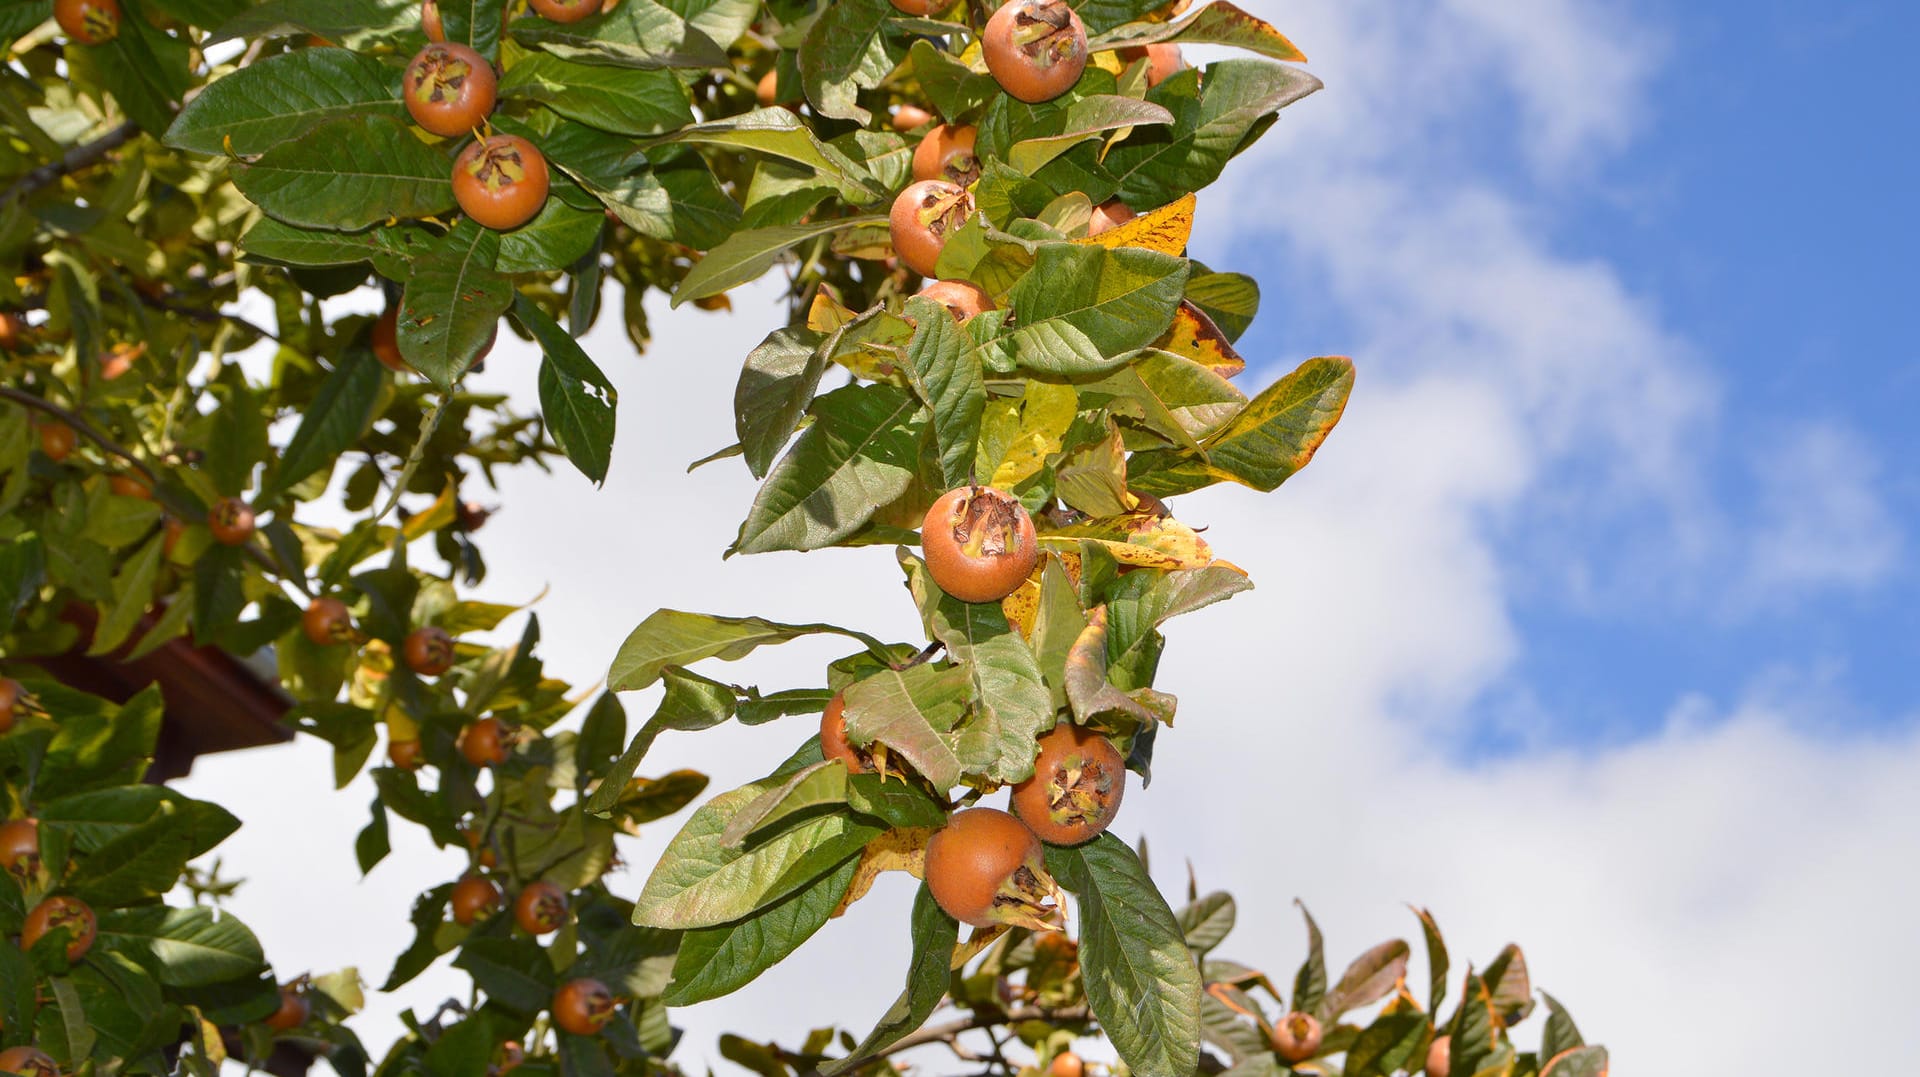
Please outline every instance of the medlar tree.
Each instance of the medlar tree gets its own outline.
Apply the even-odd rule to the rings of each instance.
[[[1195,197],[1288,106],[1320,88],[1284,35],[1227,2],[1013,0],[999,7],[935,0],[96,0],[4,0],[6,142],[0,170],[0,499],[0,935],[0,1072],[214,1073],[228,1057],[284,1070],[289,1049],[324,1058],[341,1074],[674,1073],[671,1009],[728,994],[784,958],[891,869],[921,877],[905,992],[869,1033],[825,1028],[795,1047],[728,1036],[720,1052],[761,1074],[895,1072],[898,1052],[935,1043],[988,1072],[1085,1073],[1074,1039],[1104,1035],[1131,1073],[1604,1074],[1607,1060],[1550,997],[1541,1049],[1522,1052],[1509,1034],[1536,998],[1517,947],[1468,974],[1446,1017],[1450,963],[1437,925],[1419,911],[1430,979],[1423,1000],[1406,984],[1410,948],[1398,939],[1367,951],[1330,987],[1318,927],[1290,987],[1215,953],[1237,915],[1231,896],[1192,889],[1176,912],[1111,827],[1177,705],[1155,682],[1166,623],[1252,586],[1171,504],[1222,480],[1269,492],[1310,461],[1345,408],[1354,372],[1345,358],[1312,358],[1249,397],[1235,344],[1259,305],[1255,282],[1186,257]],[[471,642],[520,611],[461,596],[484,575],[476,481],[561,456],[598,483],[608,471],[618,400],[579,340],[614,294],[634,346],[645,347],[649,289],[710,309],[778,265],[786,270],[790,319],[744,359],[732,456],[763,481],[729,553],[891,545],[925,638],[884,642],[855,628],[661,610],[634,629],[597,698],[544,674],[532,616],[513,647]],[[296,729],[331,743],[339,785],[369,767],[378,793],[355,849],[364,871],[387,855],[396,819],[469,854],[471,870],[420,896],[385,990],[450,954],[477,989],[370,1052],[346,1024],[365,996],[356,969],[277,975],[251,931],[213,909],[232,888],[197,863],[239,825],[226,810],[144,781],[164,707],[153,688],[117,704],[62,685],[39,662],[74,651],[132,661],[182,638],[240,656],[270,653]],[[786,764],[694,810],[635,897],[607,888],[615,834],[679,813],[707,784],[687,769],[636,777],[658,733],[736,720],[792,746]],[[689,668],[816,633],[852,641],[815,684],[762,691]],[[540,350],[538,415],[467,385],[504,325]],[[382,315],[327,317],[320,299],[378,288]],[[635,731],[615,693],[657,685],[663,700]],[[1181,43],[1234,45],[1257,56],[1189,67]],[[319,527],[307,506],[338,496],[357,523]],[[271,327],[232,312],[241,295],[263,297]]]

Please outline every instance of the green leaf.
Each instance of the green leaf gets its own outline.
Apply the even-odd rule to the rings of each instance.
[[[1474,1075],[1479,1074],[1481,1063],[1494,1054],[1499,1042],[1499,1034],[1492,1017],[1486,986],[1479,976],[1469,973],[1464,986],[1461,1006],[1446,1027],[1446,1034],[1450,1036],[1451,1072]]]
[[[147,907],[104,911],[99,914],[99,934],[102,942],[124,952],[144,953],[143,962],[151,967],[160,983],[169,987],[187,988],[208,986],[259,974],[266,966],[260,942],[238,918],[201,905],[183,908]]]
[[[513,283],[495,269],[501,246],[500,234],[463,218],[432,252],[419,258],[403,295],[397,329],[398,345],[406,361],[438,387],[446,390],[460,376],[498,331],[498,320],[514,299]]]
[[[490,1001],[522,1014],[531,1015],[547,1007],[556,986],[554,969],[544,949],[534,940],[522,937],[497,938],[476,936],[465,943],[452,965],[470,973],[476,986],[485,993]]]
[[[543,414],[551,436],[577,468],[597,485],[605,481],[614,440],[617,394],[604,374],[579,345],[536,304],[524,296],[516,295],[512,317],[539,342],[545,357],[539,373],[539,389]]]
[[[1331,1024],[1334,1018],[1387,997],[1404,978],[1409,955],[1409,946],[1402,940],[1395,939],[1372,947],[1353,961],[1320,1007],[1322,1024]]]
[[[363,347],[348,348],[320,385],[302,414],[300,424],[262,485],[261,500],[273,499],[332,462],[353,444],[370,428],[385,380],[382,369],[370,351]]]
[[[245,259],[295,266],[332,266],[371,262],[382,276],[400,281],[411,275],[412,258],[432,247],[436,237],[418,225],[402,224],[353,232],[301,228],[267,217],[261,217],[238,241]]]
[[[690,96],[681,80],[670,71],[640,71],[571,62],[552,55],[533,53],[524,57],[510,67],[498,86],[501,100],[521,99],[540,102],[562,116],[617,135],[644,136],[675,129],[693,121]]]
[[[904,493],[917,471],[924,410],[910,394],[887,384],[864,384],[845,387],[816,398],[809,409],[816,419],[772,469],[760,489],[735,541],[735,552],[756,553],[777,550],[810,550],[832,545],[864,526],[876,510]]]
[[[26,602],[35,597],[46,578],[45,544],[37,533],[27,531],[0,547],[0,636],[10,631],[15,617]]]
[[[197,645],[205,645],[218,639],[234,626],[248,601],[244,591],[245,561],[239,548],[217,545],[207,548],[194,563],[193,610],[194,636]]]
[[[999,603],[966,603],[939,592],[921,563],[902,552],[903,564],[932,635],[946,646],[949,657],[968,674],[974,713],[955,739],[955,751],[969,771],[1009,784],[1024,780],[1033,772],[1035,736],[1055,722],[1052,698],[1031,648],[1009,623]]]
[[[1290,1005],[1291,1011],[1314,1012],[1319,1008],[1326,994],[1327,976],[1325,967],[1323,938],[1319,928],[1305,905],[1296,899],[1295,903],[1300,909],[1305,920],[1308,934],[1308,954],[1296,975],[1294,983],[1294,996]]]
[[[275,145],[252,163],[233,163],[231,177],[240,191],[271,215],[292,225],[353,231],[393,218],[415,218],[442,213],[454,208],[450,165],[443,151],[421,142],[404,122],[385,114],[361,114],[320,124],[293,140]]]
[[[662,997],[669,1006],[684,1006],[724,996],[744,986],[789,955],[824,925],[848,889],[860,861],[852,857],[836,869],[741,921],[688,932],[682,937],[671,982]]]
[[[496,1041],[492,1028],[492,1018],[486,1012],[478,1012],[443,1030],[425,1051],[422,1061],[428,1077],[473,1077],[487,1072],[495,1049]]]
[[[1489,990],[1491,1010],[1502,1027],[1510,1028],[1524,1020],[1532,1012],[1533,1002],[1531,981],[1523,951],[1515,944],[1508,943],[1481,974]]]
[[[1008,341],[1020,366],[1038,373],[1065,375],[1092,373],[1114,368],[1131,352],[1153,343],[1171,323],[1183,293],[1189,262],[1135,246],[1116,249],[1069,243],[1041,244],[1033,271],[1022,277],[1009,294],[1009,305],[1021,315]]]
[[[1031,175],[1078,143],[1104,132],[1127,128],[1171,124],[1174,118],[1167,109],[1154,103],[1114,94],[1094,94],[1079,97],[1065,107],[1042,114],[1044,121],[1018,131],[1006,154],[1006,163],[1019,172]]]
[[[740,919],[804,886],[857,851],[882,830],[878,827],[858,822],[844,814],[831,814],[804,821],[747,848],[727,845],[721,838],[733,815],[785,779],[780,774],[723,794],[697,810],[663,853],[635,904],[634,922],[644,926],[685,929],[709,927]]]
[[[971,482],[986,397],[984,373],[978,348],[944,307],[931,300],[914,296],[907,301],[907,315],[918,327],[907,350],[907,366],[916,392],[929,408],[945,487],[956,487]]]
[[[965,666],[940,667],[923,663],[900,670],[884,669],[849,686],[845,692],[846,729],[849,742],[864,747],[877,740],[905,759],[937,788],[946,789],[958,782],[967,768],[954,749],[952,730],[966,712],[974,684]]]
[[[1430,994],[1427,1012],[1437,1013],[1446,996],[1447,983],[1446,979],[1450,966],[1448,952],[1439,927],[1428,910],[1417,907],[1411,907],[1421,924],[1428,961]],[[1549,1031],[1552,1027],[1552,1018],[1549,1017]]]
[[[805,224],[779,226],[736,233],[706,253],[689,271],[674,292],[672,303],[676,307],[686,302],[719,294],[757,279],[775,264],[783,252],[800,243],[850,228],[879,223],[881,217],[834,218]]]
[[[744,806],[729,819],[720,839],[726,845],[739,846],[751,837],[762,836],[778,830],[781,824],[795,816],[846,803],[848,772],[844,766],[832,761],[822,761],[797,771]]]
[[[730,661],[740,659],[759,647],[823,633],[843,635],[860,641],[877,655],[885,655],[885,647],[868,635],[826,624],[787,625],[754,617],[738,618],[663,609],[653,613],[631,632],[616,654],[609,675],[609,688],[615,692],[634,691],[649,686],[671,667],[715,657]]]
[[[1422,1013],[1402,1012],[1380,1015],[1358,1035],[1348,1050],[1344,1072],[1347,1077],[1387,1077],[1391,1074],[1416,1070],[1425,1061],[1421,1052],[1428,1042],[1428,1017]]]
[[[369,872],[391,852],[389,819],[381,801],[377,798],[372,802],[370,822],[357,835],[355,841],[355,857],[363,876]]]
[[[164,136],[170,146],[205,154],[251,156],[298,137],[330,121],[379,116],[406,123],[409,117],[400,95],[401,69],[381,62],[377,57],[343,48],[305,48],[265,57],[207,84],[180,112]]]
[[[125,562],[113,579],[114,603],[96,630],[93,642],[86,652],[92,657],[111,653],[123,643],[140,618],[154,602],[154,585],[162,557],[164,535],[156,534]]]
[[[1541,1057],[1550,1059],[1564,1052],[1584,1045],[1584,1041],[1570,1013],[1551,995],[1542,990],[1541,997],[1549,1010],[1543,1033]]]
[[[905,990],[868,1036],[843,1059],[820,1068],[824,1077],[836,1077],[873,1057],[925,1023],[946,995],[953,952],[958,940],[958,923],[939,908],[924,883],[915,898],[911,921],[913,952]]]
[[[586,802],[586,811],[599,815],[609,814],[628,793],[627,784],[659,733],[668,729],[695,731],[722,724],[734,716],[737,698],[730,687],[670,665],[664,669],[665,692],[658,707]]]
[[[1186,289],[1186,298],[1202,310],[1224,334],[1230,342],[1237,341],[1258,312],[1260,294],[1258,283],[1252,278],[1243,274],[1206,272],[1190,276]]]
[[[1048,868],[1079,898],[1081,963],[1089,1007],[1121,1057],[1135,1073],[1188,1074],[1198,1065],[1200,973],[1184,943],[1180,926],[1132,850],[1111,833],[1103,833],[1090,844],[1075,848],[1047,848]]]
[[[151,819],[100,847],[78,864],[65,881],[66,887],[97,908],[117,907],[164,895],[175,886],[186,864],[195,855],[194,821],[173,803],[162,801]]]
[[[165,787],[138,785],[113,787],[52,799],[41,804],[37,814],[44,825],[55,826],[71,835],[74,850],[89,857],[110,845],[120,842],[164,813],[179,817],[190,832],[189,848],[193,857],[210,851],[238,829],[241,822],[219,805],[187,798]]]
[[[1584,1046],[1570,1049],[1550,1057],[1541,1070],[1541,1077],[1605,1077],[1609,1071],[1609,1053],[1601,1046]]]
[[[1177,916],[1187,947],[1197,953],[1203,953],[1218,946],[1230,932],[1236,921],[1237,909],[1231,894],[1223,891],[1216,891],[1206,895],[1179,911]]]
[[[956,121],[995,99],[1000,93],[998,85],[989,75],[976,73],[962,61],[937,47],[930,40],[915,40],[909,50],[909,62],[928,100],[950,121]]]
[[[764,478],[776,455],[786,444],[802,419],[828,364],[822,335],[802,327],[786,327],[775,330],[748,354],[733,396],[736,432],[750,471],[757,478]]]
[[[222,25],[205,43],[212,44],[242,38],[288,36],[312,34],[349,48],[357,47],[363,40],[386,36],[405,27],[410,29],[418,25],[419,5],[411,0],[265,0]]]
[[[576,23],[562,24],[535,17],[514,20],[508,31],[517,40],[566,59],[625,68],[710,68],[727,66],[726,52],[705,34],[692,27],[671,10],[651,0],[625,0],[610,13],[593,16]]]
[[[531,220],[515,229],[502,233],[499,257],[495,268],[502,273],[550,272],[565,269],[593,248],[605,224],[604,214],[600,209],[586,210],[574,208],[558,198],[549,198],[539,213]]]
[[[672,133],[648,140],[642,144],[645,148],[678,143],[716,145],[788,160],[814,170],[823,180],[834,185],[848,202],[858,205],[872,204],[887,195],[866,170],[838,149],[819,140],[808,125],[783,108],[761,108],[717,121],[693,125]]]
[[[1225,0],[1220,0],[1197,10],[1179,22],[1140,22],[1124,25],[1090,39],[1088,50],[1121,49],[1168,41],[1190,44],[1211,44],[1235,46],[1278,60],[1305,63],[1307,59],[1292,42],[1271,25]]]
[[[1168,352],[1148,349],[1124,367],[1095,382],[1081,387],[1082,402],[1091,407],[1103,406],[1114,416],[1127,418],[1189,451],[1200,451],[1201,441],[1233,419],[1247,403],[1247,398],[1227,380],[1204,365]]]
[[[1120,195],[1128,205],[1143,208],[1158,207],[1214,182],[1230,158],[1251,142],[1251,137],[1273,121],[1274,112],[1322,88],[1319,80],[1300,69],[1260,60],[1227,60],[1207,66],[1202,80],[1198,71],[1182,72],[1149,91],[1148,99],[1167,108],[1176,116],[1173,126],[1139,129],[1106,154],[1101,164],[1120,181]]]
[[[856,102],[859,90],[876,88],[901,58],[889,48],[882,30],[898,12],[885,0],[840,0],[827,6],[809,28],[797,55],[805,96],[821,116],[867,125],[873,116]]]
[[[1310,359],[1249,402],[1232,421],[1202,441],[1202,453],[1180,450],[1154,450],[1134,454],[1129,465],[1130,480],[1137,490],[1163,497],[1193,491],[1221,480],[1234,481],[1264,491],[1272,491],[1310,461],[1342,415],[1353,386],[1354,372],[1351,361],[1340,356]]]

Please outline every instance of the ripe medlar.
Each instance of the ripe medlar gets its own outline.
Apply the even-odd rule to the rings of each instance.
[[[537,936],[557,931],[566,921],[569,905],[566,892],[551,882],[540,880],[529,884],[522,890],[514,905],[515,921],[522,930]]]
[[[40,863],[40,851],[37,819],[26,818],[9,821],[0,825],[0,869],[23,879],[37,874]]]
[[[968,282],[960,280],[941,280],[930,283],[917,294],[944,305],[955,319],[963,324],[975,315],[995,308],[991,298],[981,289]]]
[[[22,950],[30,950],[43,937],[54,931],[67,931],[66,957],[69,962],[77,962],[90,948],[96,938],[97,920],[91,908],[79,899],[63,895],[56,895],[44,899],[29,912],[22,926],[20,936]]]
[[[311,1013],[310,1003],[303,994],[290,984],[279,988],[279,1007],[263,1021],[266,1026],[277,1031],[288,1031],[306,1023]]]
[[[564,982],[555,992],[551,1008],[555,1023],[562,1029],[575,1035],[588,1036],[598,1035],[615,1014],[617,1003],[607,986],[597,979],[581,978]]]
[[[450,903],[454,922],[463,925],[470,925],[498,910],[503,903],[504,897],[499,887],[492,879],[481,875],[469,874],[457,882],[450,896]]]
[[[990,17],[981,40],[983,54],[990,73],[1003,90],[1023,102],[1040,103],[1060,96],[1077,83],[1088,61],[1087,33],[1079,16],[1065,0],[1009,0]]]
[[[117,0],[55,0],[53,7],[54,18],[61,29],[77,42],[86,45],[100,45],[116,37],[120,27],[121,11]]]
[[[455,651],[453,639],[446,631],[436,626],[425,626],[410,632],[403,642],[402,656],[406,666],[418,675],[432,677],[443,674],[454,665]]]
[[[305,636],[318,647],[353,641],[356,635],[350,612],[344,602],[332,597],[320,597],[312,600],[303,614],[302,626]]]
[[[215,502],[208,513],[208,526],[215,540],[223,545],[232,546],[244,545],[255,533],[255,514],[244,498],[230,497]]]
[[[455,160],[452,183],[455,197],[462,211],[481,225],[500,232],[520,227],[539,213],[548,198],[549,170],[543,154],[529,141],[516,135],[496,134],[473,141]]]
[[[981,167],[975,152],[977,129],[971,125],[952,126],[942,123],[929,130],[915,149],[912,159],[911,174],[916,181],[938,179],[967,187],[980,177]]]
[[[491,62],[472,48],[455,43],[429,43],[412,58],[403,77],[403,101],[416,124],[435,135],[458,136],[479,128],[493,110],[496,101],[497,81]]]
[[[1059,930],[1062,902],[1059,887],[1045,870],[1041,843],[1032,830],[1013,815],[991,808],[977,807],[956,812],[928,843],[925,870],[926,882],[935,901],[948,915],[980,929],[1008,923],[1038,931]]]
[[[1094,838],[1109,826],[1119,810],[1125,787],[1124,759],[1110,740],[1098,732],[1065,720],[1037,739],[1038,754],[1033,775],[1013,787],[1012,804],[1015,813],[1045,842],[1058,845],[1079,845]]]
[[[497,718],[488,717],[479,719],[465,726],[458,737],[457,745],[463,757],[473,766],[482,768],[498,766],[506,762],[509,756],[508,733],[503,723]]]
[[[1271,1044],[1276,1054],[1290,1065],[1304,1061],[1314,1056],[1320,1049],[1323,1039],[1323,1031],[1320,1023],[1313,1015],[1300,1011],[1291,1011],[1274,1024],[1271,1035]]]
[[[889,225],[892,245],[900,260],[922,276],[933,276],[940,253],[950,235],[964,225],[974,212],[973,197],[961,186],[942,180],[923,180],[911,184],[897,196],[891,208]]]
[[[971,486],[953,489],[936,500],[923,520],[922,544],[929,574],[942,591],[965,602],[996,602],[1011,594],[1031,575],[1038,562],[1039,549],[1031,516],[1017,498],[991,487]]]

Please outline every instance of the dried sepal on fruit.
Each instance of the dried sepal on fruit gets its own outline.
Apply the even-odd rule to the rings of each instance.
[[[970,486],[953,489],[936,500],[923,519],[922,544],[929,574],[942,591],[965,602],[998,602],[1017,589],[1033,572],[1038,563],[1039,549],[1031,516],[1017,498],[991,487]]]
[[[463,925],[470,925],[492,914],[502,906],[504,898],[499,885],[485,875],[469,874],[456,883],[450,897],[450,905],[454,922]]]
[[[432,677],[441,675],[451,668],[456,657],[454,640],[446,631],[436,626],[424,626],[409,633],[403,641],[401,651],[404,664],[417,675]]]
[[[91,949],[97,933],[97,919],[92,909],[79,899],[65,895],[54,895],[41,900],[27,915],[19,932],[22,950],[30,950],[42,938],[51,933],[64,931],[67,936],[65,951],[68,962],[77,962]]]
[[[516,135],[496,134],[473,141],[457,156],[452,173],[453,192],[462,211],[481,225],[497,231],[512,231],[538,215],[548,198],[550,178],[545,156],[529,141]]]
[[[1124,759],[1110,740],[1097,731],[1064,720],[1037,739],[1038,753],[1033,776],[1015,785],[1011,801],[1015,812],[1045,843],[1060,845],[1078,845],[1090,840],[1108,828],[1117,814],[1124,794],[1126,775]]]
[[[1003,90],[1023,102],[1040,103],[1062,95],[1079,81],[1088,61],[1087,33],[1079,16],[1065,0],[1009,0],[990,17],[982,37],[982,51],[990,73]]]
[[[119,32],[122,15],[118,0],[54,0],[53,13],[56,23],[76,42],[86,45],[100,45],[115,38]]]
[[[218,500],[209,510],[207,523],[214,539],[222,545],[233,546],[244,545],[254,534],[256,527],[254,512],[244,499],[237,497],[231,497]]]
[[[900,260],[922,276],[933,276],[940,253],[948,238],[971,218],[975,209],[972,197],[963,187],[943,180],[923,180],[911,184],[896,197],[889,214],[889,231],[892,245]]]
[[[557,931],[566,921],[570,909],[566,892],[554,883],[539,879],[527,885],[517,897],[514,907],[515,921],[522,930],[537,936]]]
[[[403,99],[414,122],[427,131],[440,136],[457,136],[476,130],[493,110],[497,94],[497,80],[491,63],[475,49],[456,43],[430,43],[419,51],[410,62],[403,76]]]
[[[612,1019],[617,1009],[618,1002],[604,983],[593,978],[580,978],[566,981],[556,990],[551,1006],[555,1024],[565,1031],[580,1036],[597,1036]]]
[[[1281,1059],[1291,1065],[1311,1058],[1319,1051],[1323,1041],[1323,1029],[1317,1018],[1310,1014],[1300,1011],[1290,1011],[1273,1025],[1270,1041],[1275,1052]]]
[[[940,124],[930,129],[916,147],[912,158],[911,173],[914,180],[943,180],[964,187],[971,185],[980,176],[981,166],[975,150],[977,130],[974,126]]]
[[[310,1002],[294,984],[279,987],[279,1006],[263,1022],[267,1027],[280,1032],[290,1031],[305,1024],[311,1015]]]
[[[312,600],[304,612],[302,619],[303,632],[310,642],[318,646],[326,646],[353,641],[357,635],[350,612],[344,602],[336,598],[323,596]]]

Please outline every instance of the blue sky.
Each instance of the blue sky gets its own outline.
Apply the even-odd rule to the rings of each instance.
[[[1688,438],[1700,462],[1699,491],[1729,530],[1760,527],[1768,499],[1792,495],[1765,479],[1798,444],[1786,432],[1813,423],[1838,442],[1830,463],[1877,470],[1870,487],[1897,542],[1920,522],[1920,484],[1904,465],[1920,444],[1920,322],[1911,308],[1920,277],[1920,146],[1904,52],[1920,33],[1920,7],[1890,3],[1834,5],[1806,3],[1638,5],[1632,56],[1651,66],[1630,107],[1634,130],[1612,151],[1541,169],[1517,131],[1525,105],[1481,83],[1468,91],[1478,113],[1453,117],[1418,153],[1435,182],[1495,186],[1521,208],[1540,239],[1563,259],[1603,261],[1712,380],[1717,402],[1704,434]],[[1501,515],[1499,548],[1520,569],[1512,608],[1522,659],[1489,693],[1463,754],[1516,751],[1543,741],[1577,744],[1637,737],[1656,729],[1675,700],[1694,692],[1725,701],[1753,688],[1756,681],[1821,698],[1823,719],[1835,728],[1874,728],[1912,720],[1920,655],[1920,586],[1908,558],[1820,585],[1733,596],[1743,583],[1713,556],[1660,556],[1672,523],[1661,506],[1643,501],[1607,513],[1604,527],[1546,495]],[[1241,268],[1268,282],[1265,314],[1243,343],[1252,355],[1338,349],[1366,314],[1331,303],[1287,247],[1237,247]],[[1560,579],[1572,563],[1602,580],[1630,574],[1662,583],[1626,602],[1569,592]],[[1576,483],[1594,464],[1576,453],[1556,466]],[[1818,481],[1820,469],[1803,466],[1794,481]]]

